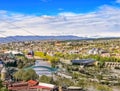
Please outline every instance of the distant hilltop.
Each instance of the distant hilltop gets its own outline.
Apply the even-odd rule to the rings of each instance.
[[[2,38],[1,36],[0,41],[0,43],[15,42],[24,41],[29,41],[42,40],[86,40],[99,39],[107,39],[120,38],[118,37],[112,37],[98,38],[94,38],[90,37],[92,38],[86,37],[81,37],[69,35],[67,36],[13,36]]]
[[[74,36],[68,35],[70,36],[12,36],[4,38],[0,38],[0,43],[5,42],[11,42],[24,41],[28,41],[41,40],[76,40],[87,39],[87,37],[82,37]]]

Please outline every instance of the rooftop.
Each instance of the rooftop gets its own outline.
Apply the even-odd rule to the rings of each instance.
[[[88,59],[81,59],[79,60],[72,60],[70,61],[74,64],[88,64],[96,62],[94,61],[96,60]]]

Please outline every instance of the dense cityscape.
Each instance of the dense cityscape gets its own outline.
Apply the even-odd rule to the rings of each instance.
[[[0,86],[1,90],[0,91],[50,91],[119,91],[120,81],[120,51],[119,53],[120,47],[120,40],[119,38],[117,39],[105,39],[83,40],[73,40],[59,41],[53,40],[33,41],[15,42],[5,43],[1,43],[0,46],[0,63],[1,77]]]
[[[120,0],[0,0],[0,91],[120,91]]]

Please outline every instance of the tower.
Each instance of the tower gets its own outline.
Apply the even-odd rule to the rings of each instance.
[[[7,71],[5,67],[3,67],[1,71],[1,79],[3,82],[6,78]]]

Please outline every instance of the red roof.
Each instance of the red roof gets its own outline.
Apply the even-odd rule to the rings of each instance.
[[[28,89],[28,86],[23,86],[19,87],[8,87],[9,90],[17,90]]]
[[[30,85],[37,85],[38,83],[38,82],[33,80],[29,80],[28,83]]]
[[[48,89],[52,89],[52,88],[44,86],[34,86],[29,88],[37,88]]]

